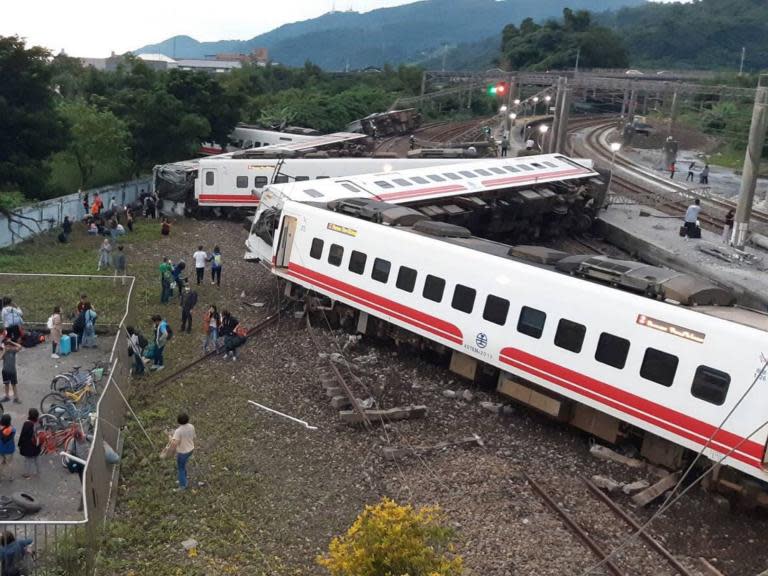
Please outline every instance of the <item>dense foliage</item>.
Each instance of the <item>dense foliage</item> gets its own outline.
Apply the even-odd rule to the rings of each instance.
[[[601,22],[617,31],[624,40],[630,53],[633,66],[689,67],[706,69],[721,68],[739,69],[742,47],[746,48],[745,70],[768,69],[768,3],[764,0],[696,0],[688,3],[671,3],[649,2],[639,7],[627,8],[601,16]]]
[[[421,69],[402,66],[397,69],[386,67],[378,73],[330,74],[309,63],[300,68],[246,66],[222,76],[178,70],[158,71],[132,55],[124,58],[115,71],[102,71],[83,66],[80,60],[61,54],[55,57],[39,47],[28,48],[20,38],[0,38],[0,159],[0,191],[20,191],[28,198],[46,198],[125,179],[133,174],[147,173],[156,164],[194,157],[202,141],[227,145],[227,136],[239,120],[273,126],[296,124],[324,131],[343,130],[351,121],[386,108],[400,95],[415,95],[420,88]]]
[[[530,18],[523,21],[519,27],[511,24],[504,28],[502,34],[502,58],[511,70],[527,69],[532,70],[560,70],[574,67],[578,53],[581,66],[585,68],[622,68],[628,65],[628,56],[620,37],[610,30],[593,24],[589,12],[583,11],[574,12],[566,7],[563,12],[563,22],[551,20],[541,25],[537,24]]]
[[[444,526],[439,509],[425,506],[415,511],[411,506],[402,506],[387,498],[383,498],[377,505],[366,507],[345,535],[334,539],[330,544],[328,554],[318,558],[318,562],[333,576],[459,576],[462,571],[462,559],[452,554],[450,542],[452,530]]]

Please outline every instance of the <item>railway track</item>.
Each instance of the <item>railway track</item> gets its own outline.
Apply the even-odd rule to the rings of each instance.
[[[616,504],[590,480],[586,478],[581,479],[583,490],[565,492],[545,487],[542,483],[525,474],[525,478],[532,490],[546,505],[579,539],[596,557],[610,574],[617,576],[633,576],[637,575],[638,558],[642,558],[642,564],[646,569],[643,573],[658,576],[693,576],[693,572],[683,565],[657,541],[645,532],[641,532],[641,539],[636,539],[614,557],[609,557],[611,551],[624,542],[630,535],[639,530],[640,524]],[[593,574],[603,574],[602,570],[596,570]],[[630,570],[624,566],[632,566]]]
[[[704,227],[715,232],[720,232],[725,224],[725,215],[728,211],[736,208],[736,203],[713,195],[708,188],[701,189],[691,188],[674,183],[665,178],[647,171],[633,162],[617,154],[610,188],[614,191],[619,190],[621,194],[613,195],[614,203],[635,203],[652,207],[671,215],[681,217],[694,199],[699,198],[705,207],[699,217]],[[574,148],[595,159],[602,168],[610,169],[612,155],[607,146],[608,140],[615,131],[615,123],[603,121],[573,127],[573,132],[589,129],[584,138]],[[761,226],[768,226],[768,213],[752,210],[752,222]]]

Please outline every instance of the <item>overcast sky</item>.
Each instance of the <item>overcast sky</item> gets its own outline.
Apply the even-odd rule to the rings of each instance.
[[[351,7],[358,12],[409,3],[415,0],[288,0],[228,0],[221,2],[206,0],[130,0],[121,2],[89,0],[0,0],[0,36],[18,35],[26,38],[29,44],[42,45],[57,53],[63,49],[70,55],[84,57],[106,57],[113,51],[121,53],[177,35],[185,34],[202,41],[229,39],[248,39],[286,23],[313,18],[331,10],[346,10]]]

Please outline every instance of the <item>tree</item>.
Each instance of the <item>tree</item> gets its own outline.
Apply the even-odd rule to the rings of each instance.
[[[49,170],[45,162],[50,155],[63,146],[66,130],[55,109],[54,98],[58,97],[50,85],[51,72],[47,60],[51,53],[40,47],[26,48],[24,41],[17,36],[0,38],[0,129],[0,190],[19,190],[30,198],[44,197]]]
[[[126,175],[130,167],[130,146],[131,136],[125,123],[108,110],[101,110],[80,100],[64,103],[60,108],[62,116],[69,126],[71,136],[66,151],[77,165],[80,175],[80,187],[85,189],[94,185],[94,172],[97,167],[109,167],[113,173]]]
[[[410,506],[402,506],[387,498],[374,506],[367,506],[344,536],[336,538],[330,543],[328,554],[317,559],[318,563],[329,571],[332,576],[460,576],[462,569],[462,559],[452,553],[451,539],[452,530],[443,526],[440,511],[434,507],[425,507],[415,510]]]

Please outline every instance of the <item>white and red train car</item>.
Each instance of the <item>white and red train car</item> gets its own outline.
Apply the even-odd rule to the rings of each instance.
[[[348,202],[312,194],[308,202],[285,198],[277,213],[273,241],[251,246],[274,275],[357,311],[365,320],[376,318],[500,370],[499,390],[517,382],[624,423],[631,429],[705,455],[762,482],[768,481],[766,462],[768,371],[762,371],[768,359],[768,315],[735,307],[687,306],[642,296],[572,276],[510,256],[509,246],[473,237],[460,228],[441,223],[442,229],[417,211],[388,203],[337,183],[337,194],[357,199]]]

